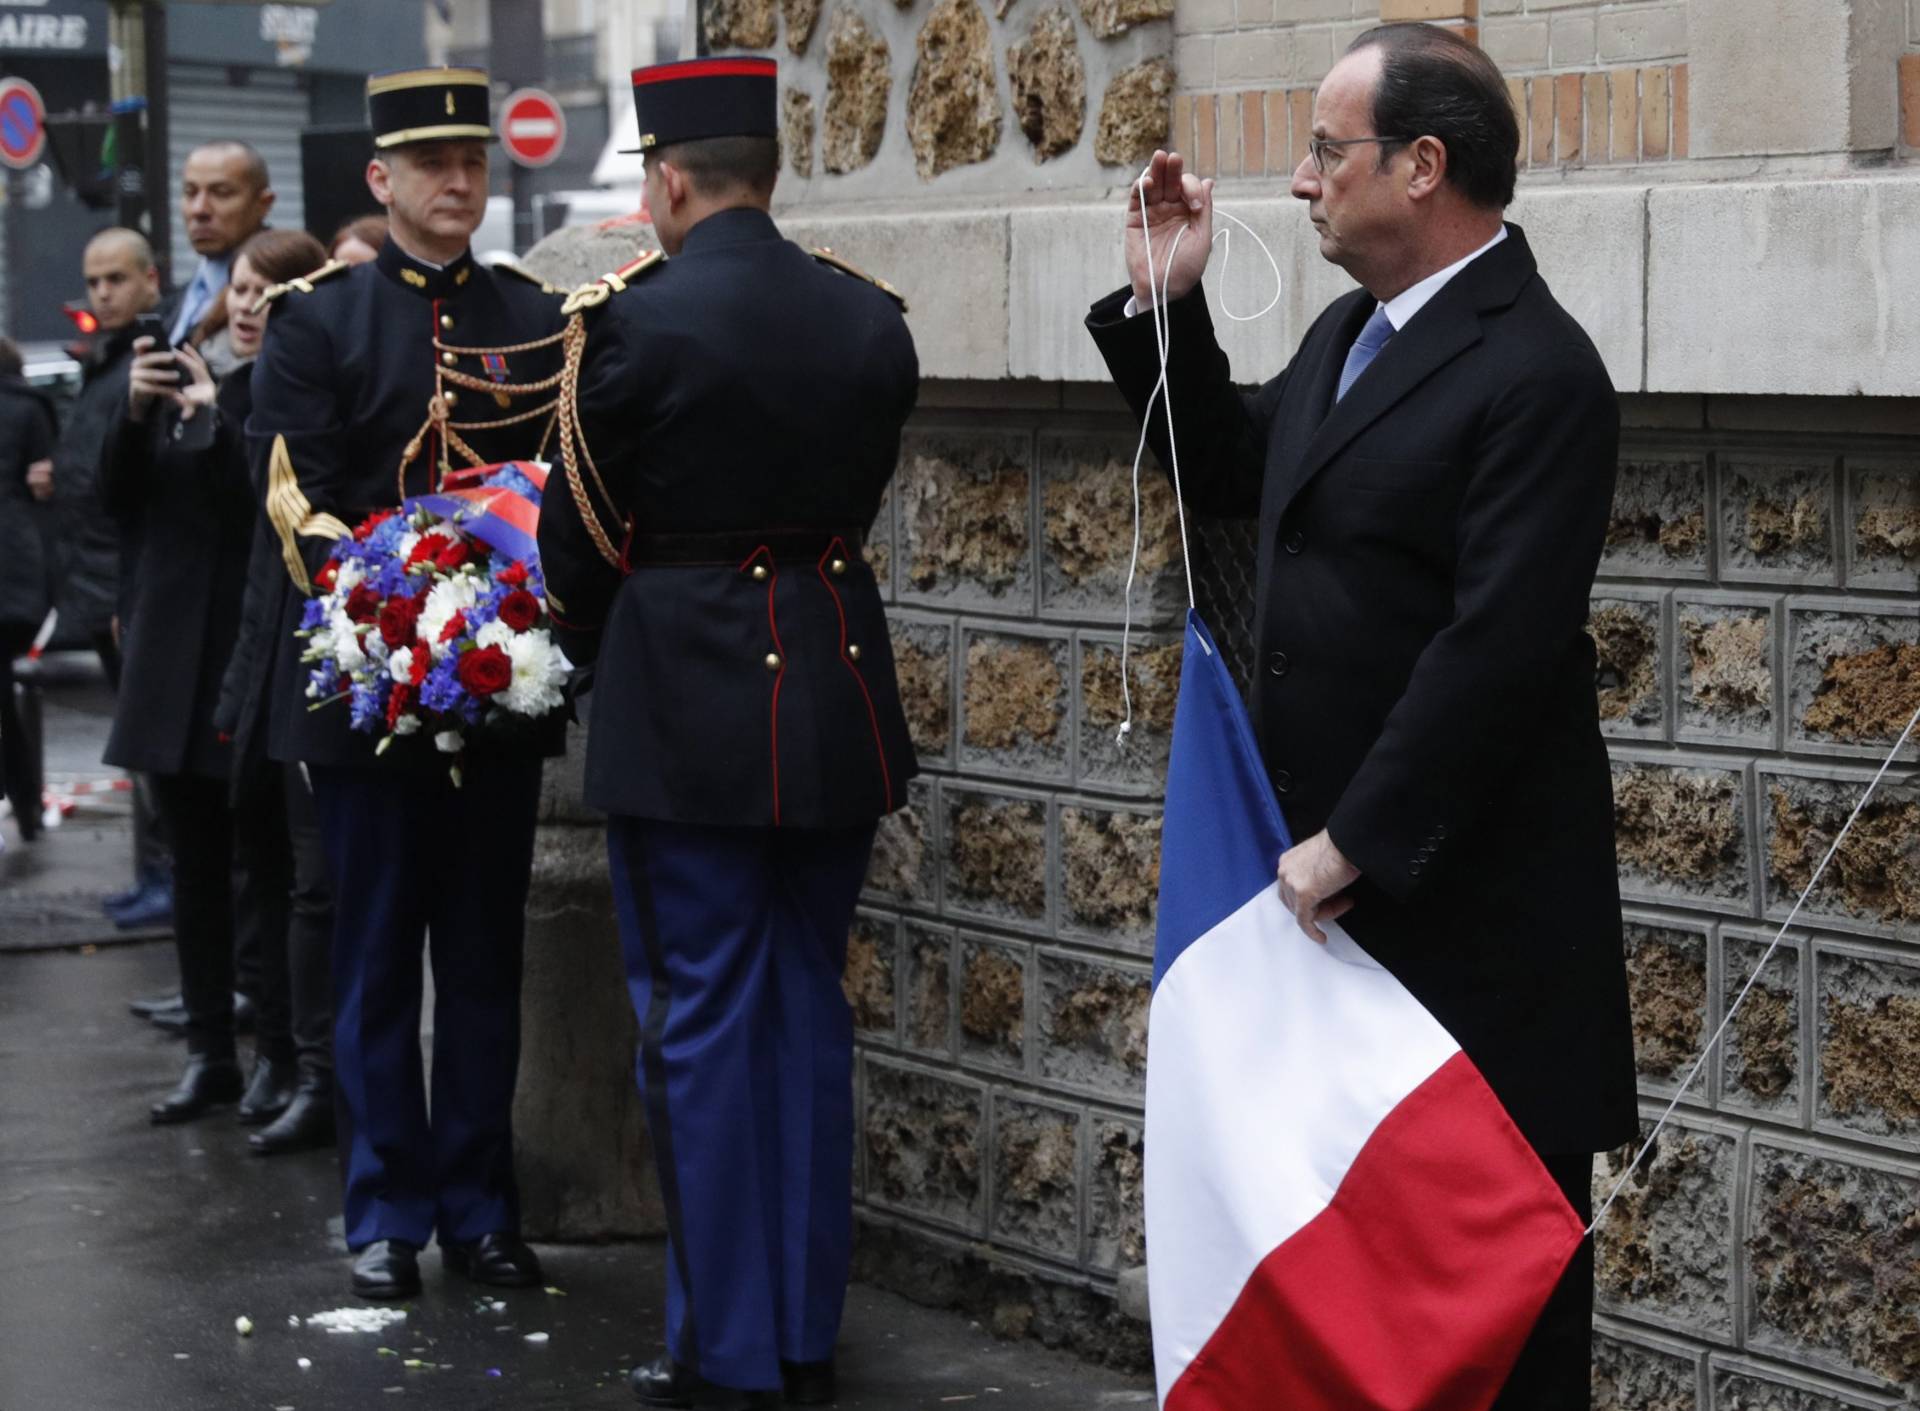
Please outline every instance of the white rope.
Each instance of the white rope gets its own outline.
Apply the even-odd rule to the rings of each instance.
[[[1915,712],[1811,876],[1752,973],[1705,1046],[1625,1172],[1619,1178],[1585,1231],[1590,1237],[1643,1161],[1651,1152],[1688,1089],[1697,1078],[1770,961],[1862,811],[1920,723],[1920,707]]]
[[[1226,246],[1222,261],[1219,289],[1222,313],[1231,320],[1237,322],[1252,322],[1264,317],[1278,305],[1284,293],[1284,282],[1278,263],[1269,247],[1247,223],[1216,204],[1213,211],[1239,227],[1258,245],[1272,270],[1275,286],[1273,297],[1256,313],[1249,315],[1237,315],[1225,306],[1227,272],[1230,268],[1232,247],[1231,231],[1224,228],[1214,236],[1215,243],[1225,240]]]

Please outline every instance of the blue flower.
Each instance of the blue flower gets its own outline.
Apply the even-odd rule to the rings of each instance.
[[[385,730],[385,708],[387,693],[378,680],[357,683],[352,687],[350,701],[350,723],[354,729],[370,733]]]

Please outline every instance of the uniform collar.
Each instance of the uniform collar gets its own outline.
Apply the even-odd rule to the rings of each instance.
[[[687,232],[683,242],[682,255],[738,244],[778,240],[781,236],[770,214],[755,207],[743,206],[720,210],[705,218]]]
[[[387,278],[424,297],[439,298],[451,296],[464,291],[473,278],[475,264],[470,247],[449,265],[437,266],[407,254],[390,235],[382,244],[376,262],[378,267]]]

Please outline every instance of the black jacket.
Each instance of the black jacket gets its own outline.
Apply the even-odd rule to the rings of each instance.
[[[18,376],[0,377],[0,637],[11,641],[40,627],[50,604],[52,577],[49,568],[47,506],[34,499],[25,481],[32,463],[48,458],[54,445],[55,423],[50,401]]]
[[[544,499],[540,535],[543,570],[555,611],[576,629],[574,651],[589,656],[599,640],[585,776],[587,801],[612,814],[707,824],[849,827],[900,807],[917,766],[903,716],[880,592],[858,548],[897,464],[901,427],[918,397],[918,363],[900,308],[892,296],[785,241],[764,211],[734,208],[711,216],[689,232],[682,254],[637,274],[593,313],[579,400],[587,445],[632,536],[618,570],[597,553],[558,467]]]
[[[300,489],[314,512],[334,516],[350,528],[376,510],[400,504],[400,465],[409,442],[422,434],[444,367],[470,376],[522,384],[546,379],[560,368],[559,345],[507,353],[491,368],[471,349],[494,349],[538,342],[561,329],[559,293],[517,273],[492,271],[467,256],[441,269],[414,260],[389,239],[376,261],[318,278],[308,292],[289,292],[276,301],[253,380],[254,408],[247,430],[257,478],[265,485],[276,443],[283,440]],[[270,754],[277,759],[342,766],[446,768],[425,736],[402,740],[376,760],[373,737],[352,731],[344,701],[310,712],[305,692],[310,668],[298,661],[305,644],[294,635],[305,598],[296,591],[284,603],[270,709]],[[535,456],[547,419],[540,417],[492,430],[456,431],[485,463]],[[505,420],[554,397],[552,389],[499,405],[490,393],[455,387],[454,424]],[[437,434],[429,433],[405,475],[406,495],[432,490],[442,452]],[[471,742],[476,750],[559,752],[565,724],[557,720],[520,741]],[[300,541],[309,575],[326,561],[331,541],[311,536]],[[466,460],[449,451],[455,468]]]
[[[122,629],[122,678],[104,760],[120,767],[159,774],[229,777],[232,757],[212,718],[219,687],[238,634],[248,551],[256,512],[249,481],[243,432],[249,401],[248,371],[241,368],[219,384],[215,406],[187,423],[158,405],[143,424],[121,416],[110,433],[102,468],[102,499],[112,516],[143,544],[128,585]],[[189,448],[210,429],[211,441],[196,449]],[[211,415],[212,427],[194,424]]]
[[[60,609],[62,636],[71,640],[106,633],[111,618],[127,609],[120,580],[138,554],[137,539],[129,541],[101,501],[100,484],[107,438],[126,407],[133,326],[98,336],[82,364],[82,386],[68,408],[54,454],[54,504],[58,534],[56,606]]]
[[[1551,297],[1519,228],[1506,240],[1465,268],[1395,335],[1342,401],[1332,400],[1348,352],[1376,302],[1362,290],[1334,302],[1311,327],[1286,371],[1249,395],[1236,390],[1199,291],[1172,305],[1170,382],[1186,503],[1203,514],[1259,517],[1253,721],[1278,798],[1298,840],[1324,829],[1362,873],[1345,927],[1450,1029],[1540,1151],[1599,1151],[1634,1134],[1635,1091],[1614,851],[1608,758],[1597,726],[1593,647],[1583,628],[1614,487],[1619,415],[1609,378],[1587,335]],[[1159,373],[1150,318],[1124,319],[1125,290],[1096,304],[1087,322],[1123,392],[1139,414]],[[1164,421],[1156,415],[1151,439],[1167,464]]]

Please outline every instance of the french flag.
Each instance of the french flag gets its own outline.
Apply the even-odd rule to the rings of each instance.
[[[1202,620],[1190,612],[1169,770],[1146,1088],[1145,1204],[1151,1320],[1160,1400],[1165,1411],[1482,1411],[1496,1398],[1546,1300],[1583,1238],[1583,1225],[1469,1058],[1409,992],[1334,925],[1324,947],[1308,938],[1278,899],[1275,860],[1291,844],[1237,691]]]

